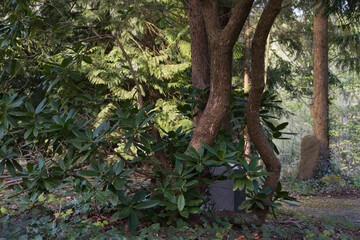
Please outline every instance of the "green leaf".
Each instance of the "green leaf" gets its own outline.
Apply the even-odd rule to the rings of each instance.
[[[100,132],[104,127],[106,123],[106,121],[103,122],[97,127],[93,133],[92,137],[95,138]]]
[[[135,208],[138,209],[143,209],[152,208],[158,205],[159,203],[159,201],[155,200],[149,200],[151,201],[142,202],[136,205]]]
[[[183,211],[183,210],[185,206],[185,199],[183,194],[180,194],[178,198],[177,205],[178,209],[180,212]]]
[[[37,137],[39,132],[37,128],[35,127],[34,126],[33,133],[34,137]]]
[[[44,108],[44,105],[47,99],[45,97],[39,104],[36,108],[35,110],[35,114],[39,114]]]
[[[216,151],[206,143],[205,142],[201,142],[201,145],[207,150],[214,155],[218,157],[219,157]]]
[[[282,136],[282,133],[280,132],[274,132],[273,135],[274,138],[278,138]]]
[[[272,131],[276,131],[276,127],[270,122],[263,119],[264,122]]]
[[[186,210],[182,211],[181,210],[180,214],[182,217],[187,218],[189,217],[189,212]]]
[[[118,204],[119,200],[118,196],[115,194],[111,192],[108,192],[108,196],[110,201],[112,205],[116,206]]]
[[[5,131],[2,125],[0,125],[0,141],[2,139],[5,133]]]
[[[107,198],[104,192],[100,192],[95,195],[96,199],[104,204],[107,204]]]
[[[89,56],[83,56],[82,60],[86,63],[91,64],[92,64],[92,58]]]
[[[86,144],[82,147],[81,147],[79,151],[80,153],[86,151],[90,149],[91,145],[91,143],[87,143],[89,144]]]
[[[131,211],[131,212],[128,219],[129,227],[130,231],[134,232],[137,229],[138,225],[138,218],[135,212],[133,211]]]
[[[122,177],[126,177],[130,175],[134,170],[135,169],[129,169],[123,172],[118,176]]]
[[[195,159],[198,160],[200,157],[198,153],[195,148],[194,148],[190,146],[187,151],[188,151],[189,155]]]
[[[99,173],[97,171],[91,170],[79,170],[78,173],[83,176],[88,177],[100,176],[99,175]]]
[[[200,212],[201,211],[200,207],[193,207],[189,208],[186,208],[188,209],[184,211],[187,211],[192,214],[195,214]]]
[[[185,184],[185,187],[190,188],[191,188],[197,185],[198,183],[198,181],[197,180],[193,180]]]
[[[19,172],[23,171],[23,169],[21,165],[15,160],[12,160],[12,162],[14,166]]]
[[[270,186],[268,186],[266,187],[259,192],[266,194],[267,195],[269,195],[272,191],[272,187]]]
[[[257,166],[259,161],[256,159],[251,159],[249,165],[249,169],[252,170]]]
[[[6,167],[11,177],[15,177],[15,170],[14,166],[11,161],[6,161]]]
[[[129,216],[131,212],[131,208],[129,207],[125,207],[119,211],[119,216],[118,214],[119,218],[129,217],[127,216]]]
[[[52,118],[55,123],[59,125],[64,126],[64,122],[62,118],[60,116],[56,115],[57,116],[53,116]]]
[[[138,113],[135,119],[135,123],[138,127],[142,121],[144,117],[144,111],[142,108]]]
[[[130,137],[127,142],[124,148],[125,153],[131,146],[134,140],[134,138],[132,137]]]
[[[236,155],[237,153],[237,151],[232,151],[234,152],[230,152],[226,154],[225,154],[224,158],[230,158]]]
[[[51,82],[47,90],[47,92],[51,92],[50,91],[54,86],[55,85],[62,79],[62,76],[60,75],[58,75],[55,80]]]
[[[30,102],[26,102],[25,105],[25,107],[29,112],[34,113],[34,111],[35,111],[33,106]]]
[[[152,114],[147,118],[140,124],[140,127],[142,127],[147,123],[154,117],[155,113]]]
[[[33,127],[32,127],[26,131],[24,135],[24,139],[27,139],[29,136],[33,131]]]
[[[117,175],[118,175],[123,171],[125,164],[124,160],[120,160],[120,161],[115,162],[113,166],[113,170],[116,176]]]
[[[199,164],[197,165],[196,166],[196,171],[200,173],[204,170],[204,166]]]
[[[119,218],[120,214],[120,211],[118,211],[112,215],[109,221],[112,223],[113,222],[117,221],[120,217]]]
[[[82,158],[80,161],[81,162],[83,162],[88,158],[91,153],[91,151],[88,151]]]
[[[276,145],[275,144],[273,145],[274,151],[276,154],[280,154],[280,153]]]
[[[9,105],[8,107],[10,108],[14,108],[20,106],[23,102],[23,98],[21,98],[17,100],[10,104]]]
[[[187,206],[200,206],[202,204],[203,200],[202,199],[199,199],[195,200],[189,200],[187,204]]]
[[[183,162],[181,160],[177,159],[175,161],[175,168],[178,174],[180,175],[183,169]]]
[[[255,203],[259,208],[264,209],[265,209],[264,205],[259,202],[260,201],[255,201]]]
[[[240,190],[242,190],[242,188],[240,189],[239,186],[240,188],[240,182],[243,180],[236,180],[233,186],[233,191],[237,190],[239,187]]]
[[[240,210],[249,208],[251,204],[251,201],[250,200],[247,200],[243,201],[241,205],[240,205],[238,209]]]
[[[182,160],[192,160],[194,159],[190,156],[185,154],[176,153],[174,154],[175,158]]]
[[[4,170],[5,166],[5,160],[4,160],[0,162],[0,176],[3,175]]]
[[[45,166],[45,159],[42,157],[40,157],[38,163],[38,168],[41,169]]]
[[[169,201],[174,204],[176,204],[176,198],[172,191],[168,190],[165,190],[164,195],[165,198]]]
[[[101,157],[98,162],[98,167],[101,173],[102,172],[103,172],[105,168],[105,163],[103,158]]]
[[[132,199],[133,204],[134,203],[144,200],[146,196],[146,193],[142,191],[138,192],[137,192]]]
[[[66,167],[63,160],[62,159],[58,159],[58,164],[61,169],[64,170],[66,169]]]
[[[125,186],[126,180],[121,179],[117,179],[113,182],[115,183],[113,184],[116,190],[120,190],[124,188]]]
[[[285,129],[289,123],[287,122],[283,122],[285,123],[282,123],[276,127],[276,131],[279,131]]]
[[[34,172],[33,171],[33,166],[35,166],[31,163],[27,163],[27,164],[26,168],[27,166],[27,171],[30,173]]]

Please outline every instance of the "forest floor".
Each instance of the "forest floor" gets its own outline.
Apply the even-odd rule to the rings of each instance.
[[[284,210],[300,213],[304,215],[309,215],[315,217],[322,217],[345,220],[360,226],[360,189],[346,189],[342,190],[338,190],[334,192],[326,193],[322,193],[303,196],[301,195],[296,196],[298,201],[297,206],[290,206],[285,204],[282,208]]]

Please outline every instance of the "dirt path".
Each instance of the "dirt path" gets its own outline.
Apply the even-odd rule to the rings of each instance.
[[[343,220],[344,218],[357,225],[360,225],[360,199],[356,196],[346,196],[342,197],[336,196],[298,196],[297,199],[301,202],[296,204],[299,206],[289,206],[284,203],[282,209],[297,212],[306,215],[317,217],[323,217],[338,218],[339,221]]]

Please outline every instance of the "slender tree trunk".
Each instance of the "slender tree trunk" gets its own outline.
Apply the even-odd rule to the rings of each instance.
[[[266,42],[272,26],[281,9],[282,0],[269,0],[261,16],[254,35],[252,43],[252,59],[251,63],[252,77],[252,83],[250,91],[249,100],[247,107],[247,120],[248,128],[251,139],[259,153],[266,167],[267,172],[273,173],[265,179],[264,187],[270,187],[273,189],[272,193],[268,196],[268,200],[271,200],[273,193],[277,186],[280,176],[281,165],[279,160],[276,156],[269,142],[263,132],[260,122],[259,114],[262,95],[265,86],[264,79],[264,59]],[[263,223],[268,212],[269,206],[265,206],[265,210],[258,208],[254,212],[259,220],[255,223],[259,225]]]
[[[250,17],[248,17],[248,18],[245,25],[245,36],[244,66],[244,92],[248,94],[250,87],[250,57],[251,41],[250,36],[251,32],[250,23]],[[244,131],[244,154],[246,155],[250,155],[251,153],[251,144],[250,135],[249,135],[247,126],[245,126]],[[246,159],[249,164],[250,160],[251,159],[247,158]]]
[[[318,174],[321,172],[326,171],[329,166],[329,133],[328,110],[328,19],[325,14],[326,6],[321,0],[315,5],[315,10],[313,32],[314,57],[313,86],[314,84],[313,93],[313,103],[312,107],[313,127],[313,132],[320,142],[320,154],[318,162]]]

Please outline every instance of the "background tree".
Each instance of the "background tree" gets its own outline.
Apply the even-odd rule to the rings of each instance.
[[[328,96],[328,18],[326,14],[326,10],[327,8],[325,3],[320,1],[315,5],[314,22],[313,32],[314,32],[313,40],[314,50],[314,75],[313,102],[311,109],[313,120],[313,127],[314,135],[318,138],[320,145],[320,154],[318,162],[318,168],[320,172],[328,170],[329,164],[329,134],[328,107],[329,103]]]

